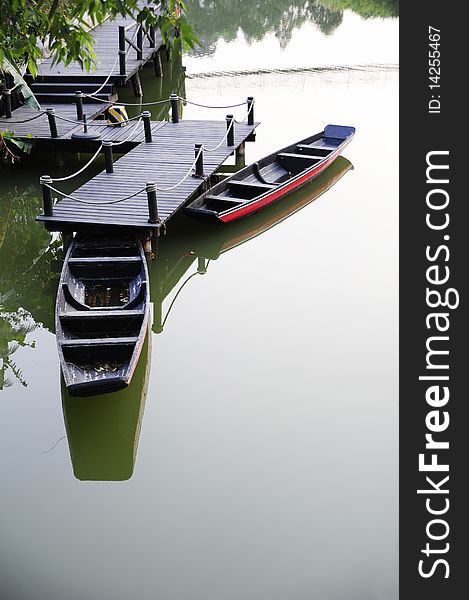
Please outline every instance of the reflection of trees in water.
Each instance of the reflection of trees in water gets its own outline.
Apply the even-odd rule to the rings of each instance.
[[[364,18],[379,17],[399,17],[399,0],[316,0],[321,4],[329,9],[342,11],[348,9],[355,12]]]
[[[248,42],[260,40],[268,33],[274,32],[282,48],[286,47],[291,38],[293,31],[307,21],[315,22],[321,31],[326,34],[330,33],[343,21],[341,12],[322,6],[314,0],[260,0],[255,3],[244,0],[187,0],[186,5],[188,9],[189,19],[206,50],[214,50],[216,41],[221,37],[228,41],[234,40],[240,28]]]
[[[315,23],[323,34],[329,35],[341,24],[343,10],[350,9],[364,17],[394,17],[399,15],[398,0],[261,0],[254,3],[248,0],[186,0],[190,20],[206,51],[213,51],[217,40],[221,37],[227,41],[234,40],[240,28],[248,42],[261,40],[267,33],[274,32],[282,48],[286,47],[291,38],[293,31],[307,21]]]
[[[37,325],[27,311],[20,309],[16,312],[6,312],[2,310],[4,300],[0,295],[0,390],[13,385],[12,374],[23,386],[27,385],[22,372],[13,360],[12,355],[21,347],[34,347],[34,342],[30,343],[26,343],[26,335],[35,329]]]
[[[51,242],[51,236],[35,219],[41,208],[41,201],[32,186],[21,192],[13,191],[0,198],[0,212],[3,216],[0,229],[0,389],[12,384],[11,373],[23,384],[26,384],[22,375],[10,357],[21,346],[27,346],[26,335],[36,328],[38,321],[53,329],[54,302],[57,274],[51,271],[51,262],[57,258],[60,247],[59,242]]]

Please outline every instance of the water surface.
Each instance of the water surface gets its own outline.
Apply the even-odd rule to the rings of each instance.
[[[397,599],[397,130],[398,124],[397,19],[370,19],[312,2],[306,16],[294,2],[260,2],[261,24],[256,24],[249,2],[239,2],[239,22],[233,22],[232,2],[199,2],[212,17],[203,21],[206,47],[184,58],[186,80],[176,67],[158,82],[148,68],[143,80],[147,101],[176,89],[196,103],[224,105],[256,97],[257,141],[246,145],[247,163],[321,129],[329,122],[356,126],[357,134],[334,171],[285,205],[221,232],[180,217],[170,223],[157,260],[150,265],[154,323],[132,387],[124,393],[90,399],[70,399],[62,388],[53,330],[54,299],[61,258],[60,242],[33,221],[40,208],[39,174],[68,174],[88,157],[66,157],[65,167],[56,167],[52,155],[36,156],[21,167],[0,172],[0,361],[0,459],[2,476],[0,522],[0,588],[6,600],[128,600],[282,600]],[[224,118],[228,110],[212,111],[189,104],[183,108],[183,118]],[[103,167],[102,162],[85,173],[69,191]],[[297,15],[289,30],[285,18]]]

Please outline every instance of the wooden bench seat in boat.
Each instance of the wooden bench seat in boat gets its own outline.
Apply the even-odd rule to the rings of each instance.
[[[69,264],[82,264],[111,263],[139,263],[141,260],[139,256],[117,256],[113,257],[105,256],[95,256],[91,257],[72,257],[68,259]]]
[[[131,310],[119,308],[117,309],[93,309],[85,313],[81,312],[59,312],[58,315],[63,322],[76,320],[104,319],[108,318],[117,319],[121,319],[137,317],[143,314],[143,310]]]
[[[136,343],[138,339],[138,336],[133,336],[131,337],[119,337],[97,338],[84,338],[68,339],[61,342],[62,346],[70,347],[89,346],[97,347],[98,346],[132,345]]]
[[[236,197],[222,196],[212,195],[208,195],[204,198],[207,204],[214,203],[220,203],[221,205],[225,204],[228,209],[230,204],[234,206],[247,202],[249,200],[245,199]]]
[[[317,156],[324,157],[328,156],[336,147],[323,145],[317,145],[313,144],[298,144],[296,149],[302,152],[314,152]]]

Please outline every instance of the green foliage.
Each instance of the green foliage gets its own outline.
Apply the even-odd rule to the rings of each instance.
[[[90,70],[94,63],[93,39],[88,26],[98,24],[107,16],[112,19],[120,15],[132,17],[146,26],[157,26],[162,32],[164,42],[178,50],[184,47],[193,47],[197,39],[186,19],[184,3],[180,0],[158,0],[154,2],[148,0],[143,4],[137,0],[0,0],[0,67],[5,58],[15,65],[28,68],[33,75],[37,75],[37,63],[43,54],[43,48],[47,47],[54,57],[54,63],[61,62],[68,64],[72,61],[78,62],[84,70]],[[158,8],[155,13],[150,8],[154,6]]]
[[[20,156],[16,153],[19,151],[24,154],[30,154],[33,146],[32,135],[28,134],[26,137],[31,139],[31,141],[16,138],[14,132],[10,131],[0,132],[0,162],[11,164],[20,161]]]

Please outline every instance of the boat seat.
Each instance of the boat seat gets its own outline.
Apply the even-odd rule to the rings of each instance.
[[[283,152],[278,154],[279,159],[280,158],[289,158],[305,160],[311,161],[313,165],[316,160],[317,162],[317,157],[314,157],[306,154],[292,153],[283,153]]]
[[[83,265],[99,263],[134,263],[141,262],[141,256],[118,256],[114,257],[104,256],[95,256],[93,257],[72,257],[67,261],[71,264],[79,264]]]
[[[103,310],[111,311],[122,310],[127,310],[133,308],[139,304],[144,300],[146,288],[146,283],[144,280],[137,295],[130,301],[123,305],[112,307],[95,307],[93,308],[83,303],[76,299],[71,292],[67,283],[62,283],[62,289],[66,302],[79,311],[84,311],[99,310],[101,315],[103,314]]]
[[[130,345],[135,344],[138,340],[138,336],[133,336],[131,337],[120,337],[98,338],[79,338],[73,339],[63,340],[59,343],[63,346],[70,347],[94,346],[121,345]]]
[[[323,145],[317,145],[313,144],[298,144],[297,149],[304,151],[313,151],[321,157],[327,156],[338,147]]]
[[[235,188],[241,189],[243,188],[255,190],[260,191],[258,192],[267,191],[275,188],[278,186],[275,184],[270,184],[259,182],[249,182],[233,180],[229,182],[229,185]]]
[[[242,199],[242,198],[222,196],[212,195],[207,195],[205,198],[206,201],[219,202],[223,204],[226,203],[227,205],[229,204],[233,205],[242,204],[248,201],[247,199]]]
[[[144,314],[144,310],[127,310],[120,307],[110,311],[106,306],[106,309],[94,308],[87,311],[85,316],[82,312],[75,312],[71,313],[65,312],[59,312],[60,319],[64,321],[80,319],[84,320],[112,318],[135,318]]]

